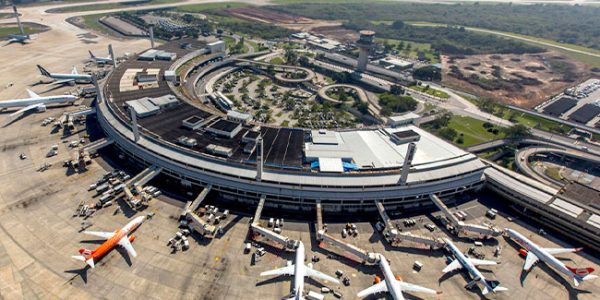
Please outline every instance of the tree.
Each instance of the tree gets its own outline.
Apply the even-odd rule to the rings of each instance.
[[[413,72],[413,76],[415,79],[431,81],[438,80],[442,80],[442,74],[439,69],[433,66],[425,66],[427,67],[422,67],[414,70]]]
[[[445,140],[453,141],[456,137],[458,134],[458,133],[455,129],[448,127],[446,127],[439,130],[438,133],[441,137],[447,139]]]
[[[339,100],[340,102],[344,102],[348,100],[347,99],[348,97],[346,92],[344,88],[340,88],[339,93],[338,91]]]
[[[298,58],[298,57],[295,51],[289,48],[288,47],[285,51],[285,58],[287,63],[290,64],[295,64]]]
[[[404,90],[402,86],[398,85],[392,85],[390,89],[390,92],[395,95],[400,95],[404,93]]]
[[[446,112],[442,114],[437,118],[435,119],[430,123],[431,125],[434,129],[439,129],[448,126],[449,123],[453,116],[453,114],[449,112]]]
[[[530,136],[532,134],[531,133],[530,129],[526,126],[521,124],[517,124],[505,129],[505,133],[507,138],[516,140],[525,138]]]
[[[367,114],[368,112],[368,104],[364,102],[359,102],[361,103],[356,104],[356,109],[360,112],[364,114]]]
[[[404,24],[405,25],[403,21],[399,20],[392,22],[392,28],[396,29],[400,29],[404,28]]]
[[[405,45],[404,41],[400,41],[400,42],[397,46],[398,51],[402,51],[404,49]]]

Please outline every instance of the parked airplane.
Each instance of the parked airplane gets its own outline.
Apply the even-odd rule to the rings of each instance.
[[[132,257],[138,256],[131,243],[135,240],[135,235],[128,236],[128,234],[132,232],[144,222],[146,216],[139,216],[135,218],[122,228],[113,232],[84,231],[83,233],[96,236],[108,240],[94,250],[83,249],[78,250],[81,255],[76,256],[72,256],[72,258],[86,262],[90,267],[95,268],[95,261],[97,261],[118,245],[123,247]]]
[[[97,63],[109,64],[113,64],[113,61],[111,57],[99,57],[95,56],[90,50],[88,51],[91,57],[91,59]]]
[[[304,265],[304,260],[305,256],[303,243],[300,241],[297,250],[296,248],[295,264],[289,264],[285,267],[260,273],[260,276],[283,275],[294,275],[294,287],[292,292],[287,300],[295,299],[296,300],[305,299],[303,291],[304,287],[304,277],[314,277],[332,282],[339,285],[339,281],[335,278],[313,269],[312,264]]]
[[[8,40],[8,44],[17,42],[23,44],[28,43],[28,40],[30,40],[30,35],[25,33],[24,29],[21,22],[20,21],[19,15],[17,11],[17,9],[15,5],[13,5],[13,9],[17,22],[19,28],[20,34],[10,34],[7,36],[11,39]]]
[[[30,98],[19,99],[0,101],[0,109],[8,108],[13,107],[23,107],[9,116],[14,116],[34,109],[41,112],[46,110],[46,105],[49,104],[64,103],[73,104],[78,98],[77,96],[69,95],[46,96],[42,97],[35,93],[30,90],[27,90]]]
[[[78,74],[76,67],[73,67],[71,74],[51,73],[49,72],[41,66],[37,64],[37,66],[40,71],[42,75],[57,80],[52,83],[57,84],[74,83],[81,82],[90,83],[92,80],[92,76],[85,74]]]
[[[442,292],[423,287],[405,282],[400,279],[395,277],[386,258],[383,255],[379,254],[379,265],[383,274],[385,279],[366,289],[358,293],[356,297],[362,298],[369,295],[385,292],[389,292],[394,300],[403,300],[404,298],[402,293],[403,291],[427,293],[432,294],[441,294]]]
[[[510,238],[517,242],[523,248],[519,250],[521,255],[525,256],[525,262],[522,269],[527,272],[540,260],[551,266],[556,270],[564,274],[573,279],[575,286],[579,286],[581,282],[597,278],[598,276],[589,274],[595,271],[593,268],[581,268],[569,267],[553,256],[553,254],[558,254],[572,252],[577,252],[582,250],[582,248],[542,248],[518,232],[512,229],[506,228],[505,230]]]
[[[448,250],[452,252],[455,258],[447,267],[443,269],[444,274],[458,269],[465,268],[473,280],[466,285],[466,288],[470,288],[474,285],[481,284],[482,295],[484,295],[491,291],[495,293],[499,291],[506,291],[508,288],[501,287],[499,281],[493,280],[487,280],[483,275],[476,267],[482,265],[494,265],[498,264],[498,262],[471,258],[466,256],[448,239],[444,239]]]

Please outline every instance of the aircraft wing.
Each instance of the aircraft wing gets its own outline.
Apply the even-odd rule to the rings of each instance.
[[[499,264],[495,261],[483,260],[471,258],[468,258],[471,263],[476,266],[487,265],[496,265]]]
[[[398,281],[399,287],[400,285],[401,290],[411,292],[416,292],[433,294],[437,294],[442,293],[435,290],[427,288],[417,285],[409,283],[402,281]]]
[[[43,105],[42,103],[37,103],[39,104],[33,104],[25,107],[9,115],[12,117],[16,115],[22,114],[23,113],[27,111],[35,109]]]
[[[73,79],[63,79],[61,80],[57,80],[53,82],[51,83],[53,84],[57,84],[57,85],[69,83],[76,81]]]
[[[455,259],[448,265],[444,268],[442,272],[445,273],[446,273],[463,268],[462,264],[456,259]]]
[[[531,268],[539,259],[536,255],[531,252],[528,252],[526,257],[525,262],[523,266],[523,270],[528,271],[531,269]]]
[[[311,267],[310,266],[306,266],[306,276],[317,278],[338,284],[339,284],[339,281],[337,279],[330,276],[319,271],[315,270]]]
[[[580,248],[541,248],[548,253],[553,255],[556,254],[568,253],[577,252],[583,250]]]
[[[137,254],[130,241],[128,236],[125,236],[117,243],[121,246],[128,252],[130,256],[135,257],[137,257]]]
[[[267,271],[260,273],[260,276],[282,275],[293,275],[294,273],[294,265],[290,265],[285,267],[273,270]]]
[[[357,297],[362,298],[371,295],[388,291],[387,286],[385,280],[383,280],[378,283],[368,288],[361,291],[357,294]]]
[[[78,73],[76,66],[73,66],[73,68],[71,74],[75,75],[79,74]]]
[[[34,98],[40,98],[40,96],[34,92],[28,89],[27,90],[29,97]]]
[[[83,231],[84,235],[85,234],[96,236],[105,239],[110,239],[114,234],[114,232],[109,232],[91,231]]]

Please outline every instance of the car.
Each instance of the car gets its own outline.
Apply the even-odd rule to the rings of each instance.
[[[47,153],[46,157],[52,157],[58,154],[58,151],[56,150],[51,150]]]

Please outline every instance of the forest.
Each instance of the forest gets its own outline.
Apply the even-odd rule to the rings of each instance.
[[[396,2],[371,2],[367,3],[313,3],[281,5],[268,7],[273,10],[315,18],[333,20],[363,20],[376,22],[385,21],[393,22],[397,20],[408,21],[422,21],[454,25],[476,27],[534,36],[553,40],[558,42],[575,44],[600,50],[600,7],[592,6],[539,4],[531,5],[518,5],[510,3],[462,4],[427,4]]]
[[[430,43],[432,48],[444,54],[463,54],[467,55],[474,54],[503,53],[514,53],[519,54],[545,52],[543,48],[527,44],[506,38],[502,38],[494,35],[477,33],[465,30],[464,27],[456,26],[445,26],[439,27],[417,26],[408,25],[401,21],[395,21],[391,25],[381,24],[376,24],[366,21],[353,21],[342,24],[345,28],[355,30],[368,29],[376,31],[378,37],[393,39],[399,39],[423,43]]]

